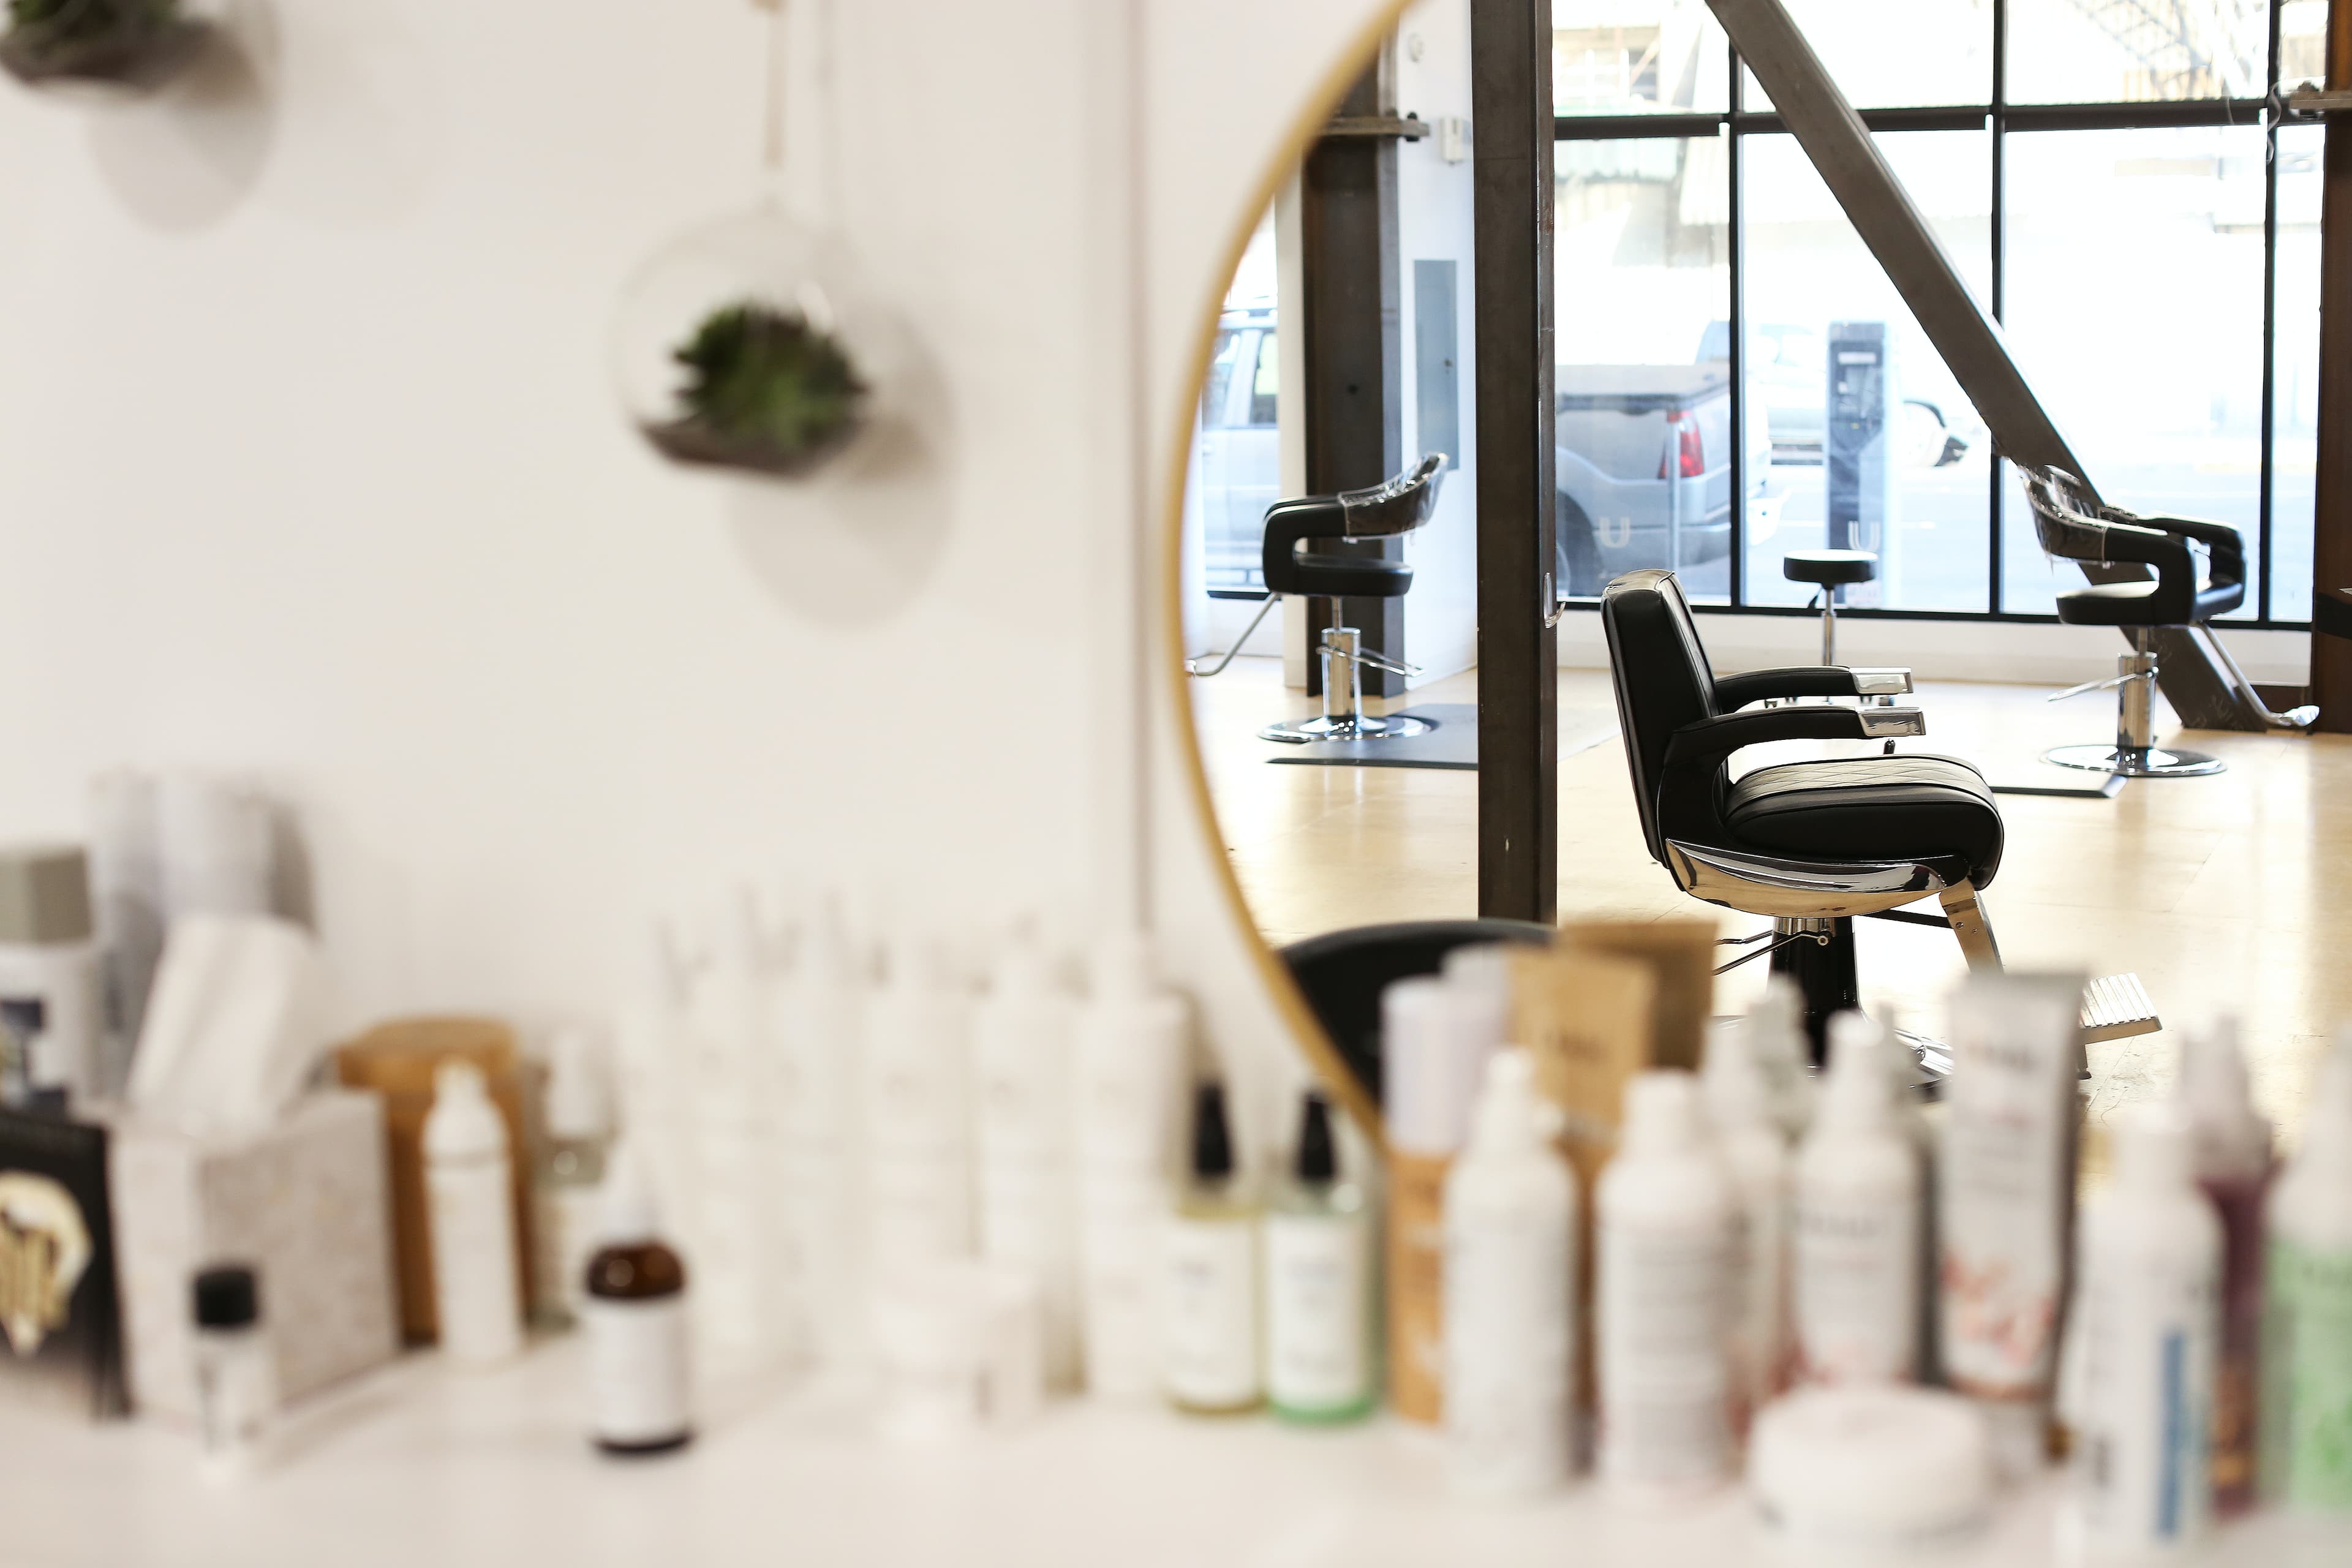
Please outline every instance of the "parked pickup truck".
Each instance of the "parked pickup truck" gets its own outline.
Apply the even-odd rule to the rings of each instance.
[[[1591,597],[1622,572],[1664,566],[1685,573],[1727,559],[1730,549],[1732,422],[1728,364],[1717,362],[1678,365],[1560,365],[1556,370],[1557,583],[1564,594]],[[1767,415],[1750,401],[1744,480],[1750,498],[1763,499],[1772,451]],[[1693,592],[1719,593],[1727,589],[1727,570],[1692,576]]]

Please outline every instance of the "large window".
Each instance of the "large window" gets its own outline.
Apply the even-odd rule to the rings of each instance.
[[[1880,580],[1848,596],[1863,611],[2037,617],[2076,576],[2041,555],[2020,490],[1974,409],[1700,0],[1556,0],[1554,46],[1559,582],[1579,595],[1634,567],[1673,566],[1696,599],[1762,611],[1803,606],[1813,590],[1782,576],[1787,552],[1832,544],[1877,552]],[[2316,76],[2325,0],[1786,0],[2104,494],[2119,506],[2228,521],[2248,536],[2250,592],[2238,618],[2259,625],[2308,622],[2316,376],[2318,130],[2280,118],[2272,93]]]

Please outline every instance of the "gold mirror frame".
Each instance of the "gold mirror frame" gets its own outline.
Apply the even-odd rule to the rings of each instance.
[[[1208,373],[1223,293],[1240,265],[1251,237],[1285,181],[1299,167],[1338,104],[1411,7],[1413,0],[1388,0],[1339,55],[1305,101],[1234,226],[1216,275],[1216,289],[1187,358],[1171,438],[1160,448],[1169,476],[1156,524],[1160,542],[1160,662],[1179,737],[1184,777],[1196,828],[1210,849],[1215,880],[1227,909],[1244,931],[1247,947],[1276,1007],[1315,1075],[1385,1154],[1385,1136],[1381,1110],[1317,1019],[1299,987],[1260,931],[1223,844],[1193,718],[1183,643],[1181,554],[1186,480],[1194,416]]]

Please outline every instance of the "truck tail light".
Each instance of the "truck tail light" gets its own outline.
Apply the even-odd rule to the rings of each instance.
[[[1696,416],[1687,411],[1669,416],[1669,432],[1674,438],[1674,447],[1662,455],[1657,478],[1663,480],[1672,478],[1677,468],[1681,479],[1703,478],[1705,466],[1702,439]]]

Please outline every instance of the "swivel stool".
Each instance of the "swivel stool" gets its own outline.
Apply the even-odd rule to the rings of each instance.
[[[1783,575],[1786,580],[1813,584],[1819,589],[1815,601],[1822,609],[1822,665],[1835,666],[1835,613],[1843,587],[1875,581],[1878,559],[1874,552],[1850,549],[1824,549],[1790,552],[1783,556]]]
[[[1431,517],[1447,456],[1437,452],[1378,487],[1279,501],[1265,513],[1262,568],[1270,604],[1278,596],[1399,598],[1410,589],[1414,571],[1403,562],[1338,554],[1315,549],[1318,543],[1382,539],[1402,535],[1423,526]],[[1387,739],[1425,732],[1430,725],[1409,716],[1374,717],[1362,711],[1361,668],[1404,675],[1419,674],[1417,668],[1362,648],[1359,628],[1334,624],[1320,634],[1322,711],[1318,718],[1270,725],[1260,731],[1264,739],[1289,743]]]
[[[2133,650],[2120,657],[2116,677],[2079,685],[2052,695],[2052,701],[2112,687],[2118,691],[2119,706],[2115,742],[2063,746],[2043,753],[2049,763],[2130,779],[2210,775],[2224,771],[2226,763],[2208,753],[2152,744],[2153,701],[2158,668],[2153,633],[2159,627],[2199,626],[2241,605],[2244,597],[2244,548],[2238,531],[2220,523],[2168,517],[2146,517],[2096,502],[2073,476],[2054,468],[2037,469],[2018,465],[2045,554],[2087,563],[2137,563],[2155,568],[2156,578],[2093,584],[2055,595],[2061,623],[2120,627],[2129,636]],[[2308,727],[2317,710],[2297,709],[2273,721],[2286,727]],[[2208,563],[2201,587],[2194,546],[2204,551]]]

